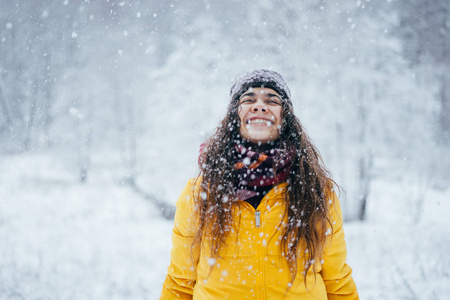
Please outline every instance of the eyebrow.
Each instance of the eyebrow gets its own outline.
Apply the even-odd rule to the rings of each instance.
[[[250,92],[242,94],[239,98],[240,99],[245,96],[250,96],[252,97],[256,95],[256,94],[252,92]],[[280,99],[281,100],[282,100],[281,96],[277,95],[279,94],[267,93],[267,96],[270,97],[276,97]]]
[[[280,95],[276,94],[268,93],[267,95],[270,97],[276,97],[280,99],[281,100],[282,99]]]

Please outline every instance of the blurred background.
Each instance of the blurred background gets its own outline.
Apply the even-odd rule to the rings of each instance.
[[[173,207],[187,179],[196,175],[199,145],[210,135],[225,115],[231,82],[242,73],[257,68],[267,68],[282,72],[292,91],[295,112],[316,144],[335,179],[344,188],[340,196],[345,218],[350,261],[362,299],[444,299],[450,292],[449,228],[450,164],[450,1],[390,0],[299,0],[221,1],[217,0],[161,1],[70,0],[20,1],[0,0],[0,258],[0,299],[157,299],[168,263]]]

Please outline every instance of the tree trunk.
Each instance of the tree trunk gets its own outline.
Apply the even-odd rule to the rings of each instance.
[[[450,144],[450,92],[449,75],[444,72],[440,77],[440,87],[439,98],[441,106],[440,117],[440,126],[442,133],[442,139],[445,144]]]
[[[33,93],[32,91],[30,106],[27,117],[28,121],[26,124],[26,133],[24,141],[24,150],[29,150],[31,147],[32,141],[32,137],[34,126],[36,115],[36,110],[37,102],[39,87],[39,80],[40,79],[36,78],[32,80],[33,84]]]
[[[128,180],[134,181],[135,179],[136,170],[135,170],[137,158],[136,147],[137,138],[136,135],[136,118],[135,113],[134,100],[132,96],[128,95],[128,101],[126,101],[127,116],[126,127],[126,150],[125,163],[128,170]]]
[[[4,116],[6,121],[5,124],[0,123],[0,132],[2,128],[2,127],[7,128],[11,125],[11,117],[9,111],[8,106],[6,102],[6,97],[5,97],[1,79],[0,80],[0,101],[1,115],[3,115]]]
[[[366,217],[367,200],[369,195],[369,189],[371,181],[372,155],[367,143],[367,137],[369,124],[368,123],[368,113],[367,100],[364,91],[364,86],[362,82],[358,82],[357,85],[358,114],[360,128],[358,141],[359,147],[358,170],[359,177],[358,178],[359,183],[358,185],[357,208],[358,206],[357,218],[363,221]]]
[[[370,152],[365,156],[360,157],[359,162],[359,170],[360,180],[359,185],[360,183],[359,190],[359,203],[358,220],[365,220],[366,216],[366,212],[367,202],[370,190],[370,184],[372,179],[371,172],[372,167],[373,163],[373,156]]]

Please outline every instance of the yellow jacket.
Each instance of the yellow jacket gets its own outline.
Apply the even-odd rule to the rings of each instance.
[[[283,183],[276,186],[264,197],[256,210],[248,203],[243,200],[233,212],[234,219],[239,232],[232,230],[226,240],[227,246],[220,250],[220,258],[216,259],[210,258],[209,243],[203,243],[191,253],[191,247],[196,228],[193,193],[195,181],[191,178],[178,200],[172,239],[171,261],[160,299],[186,299],[205,300],[228,299],[236,300],[243,299],[359,299],[352,275],[352,270],[346,263],[346,248],[340,206],[336,195],[332,192],[331,216],[333,224],[332,238],[328,237],[324,250],[322,262],[316,262],[316,273],[308,272],[307,284],[308,290],[305,286],[303,277],[300,273],[304,263],[303,259],[298,258],[299,272],[289,290],[285,295],[290,280],[288,268],[284,257],[281,257],[278,243],[280,232],[277,227],[283,217],[284,205],[283,199],[287,184]]]

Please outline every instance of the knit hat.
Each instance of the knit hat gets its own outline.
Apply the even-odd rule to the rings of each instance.
[[[251,87],[261,87],[273,89],[275,91],[285,100],[290,101],[291,96],[290,91],[286,82],[281,74],[275,71],[264,69],[258,69],[246,73],[236,80],[230,89],[231,101],[235,101],[246,91]]]

